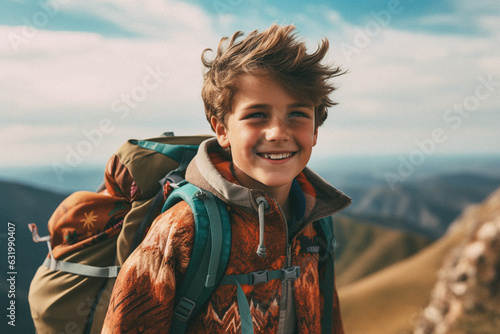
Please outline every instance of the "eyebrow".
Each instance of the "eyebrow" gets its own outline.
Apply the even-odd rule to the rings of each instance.
[[[244,108],[247,109],[266,109],[270,107],[270,105],[266,104],[253,104],[255,105],[250,105]]]
[[[288,106],[291,108],[314,108],[314,105],[309,103],[297,102],[298,103],[294,103]]]
[[[306,103],[300,102],[296,102],[286,106],[289,108],[314,108],[314,106],[315,105]],[[266,109],[270,108],[270,105],[268,104],[253,104],[255,105],[250,105],[244,108],[247,109],[257,109],[261,110],[262,109]]]

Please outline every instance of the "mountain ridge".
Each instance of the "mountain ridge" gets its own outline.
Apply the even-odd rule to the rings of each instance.
[[[444,174],[430,177],[413,182],[403,183],[395,187],[383,184],[366,189],[345,187],[343,190],[353,198],[353,204],[343,213],[358,220],[369,221],[394,229],[404,229],[408,231],[423,234],[434,239],[443,236],[451,222],[460,215],[463,208],[482,201],[500,186],[500,176],[478,174],[461,172]]]

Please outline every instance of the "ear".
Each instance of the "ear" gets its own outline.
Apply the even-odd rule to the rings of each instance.
[[[212,116],[211,119],[211,124],[216,134],[217,139],[220,146],[224,148],[226,148],[230,147],[229,134],[227,129],[225,125],[219,120],[214,116]]]
[[[315,146],[317,142],[318,132],[318,128],[319,127],[315,126],[314,134],[313,143],[313,147]]]

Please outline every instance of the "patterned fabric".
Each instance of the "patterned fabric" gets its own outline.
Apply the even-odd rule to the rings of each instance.
[[[120,162],[120,159],[117,155],[113,155],[109,161],[106,167],[105,177],[106,191],[110,194],[114,196],[123,197],[127,199],[131,202],[141,199],[142,195],[140,190],[137,186],[132,176],[128,170],[125,165]]]
[[[192,212],[186,203],[180,202],[155,220],[145,239],[124,264],[115,284],[102,333],[168,333],[172,321],[176,288],[182,281],[188,265],[194,237],[194,221]],[[232,206],[228,207],[231,221],[232,243],[226,274],[241,274],[261,270],[278,270],[286,267],[286,222],[279,207],[271,198],[267,198],[271,208],[265,212],[265,242],[267,249],[267,256],[261,259],[256,253],[259,242],[259,225],[257,211],[248,207]],[[336,292],[334,298],[334,314],[323,315],[323,299],[318,280],[322,271],[319,267],[319,244],[317,234],[312,222],[305,225],[291,243],[292,265],[300,266],[301,277],[293,282],[293,295],[299,333],[321,333],[321,320],[323,316],[333,317],[334,333],[341,334],[343,330]],[[219,285],[203,309],[188,325],[187,333],[241,333],[241,324],[237,302],[236,285]],[[272,280],[266,283],[242,286],[250,306],[255,333],[277,333],[281,306],[285,303],[281,280]],[[300,175],[297,180],[305,195],[306,207],[313,208],[316,201],[316,192],[305,176]],[[230,163],[211,153],[211,158],[218,173],[235,182],[230,170]]]
[[[72,194],[63,201],[55,211],[49,221],[48,225],[49,231],[52,237],[51,242],[53,250],[53,254],[56,259],[80,249],[84,248],[103,241],[118,234],[121,228],[125,214],[129,211],[130,205],[126,199],[121,198],[99,193],[81,191]]]
[[[52,237],[51,242],[54,257],[58,259],[76,251],[103,241],[117,235],[121,230],[124,218],[131,208],[131,202],[140,198],[140,193],[132,177],[125,166],[120,163],[118,158],[115,154],[107,163],[105,174],[105,188],[98,193],[83,191],[76,192],[67,197],[55,210],[48,223],[48,228]]]
[[[167,330],[172,318],[173,310],[174,292],[176,287],[182,279],[188,265],[194,231],[194,223],[186,224],[191,220],[184,218],[192,216],[189,207],[185,202],[181,202],[171,210],[158,217],[148,234],[139,247],[126,261],[116,282],[112,297],[108,309],[108,314],[112,315],[102,332],[127,333],[157,333]]]

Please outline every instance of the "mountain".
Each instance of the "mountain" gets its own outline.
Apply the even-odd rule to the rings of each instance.
[[[11,241],[15,239],[13,247],[15,251],[15,259],[14,270],[5,270],[4,273],[15,272],[14,279],[15,284],[12,290],[10,283],[4,278],[0,283],[0,292],[3,310],[7,309],[11,300],[15,300],[15,314],[16,318],[15,327],[9,326],[5,320],[0,323],[0,333],[34,333],[34,327],[31,321],[29,306],[27,301],[30,282],[38,267],[43,261],[48,251],[45,243],[38,244],[33,242],[30,232],[27,227],[27,223],[36,223],[42,236],[48,234],[47,223],[52,213],[58,205],[66,196],[65,195],[15,183],[0,181],[0,247],[3,260],[7,258],[9,236]],[[10,291],[15,290],[15,298],[7,298]],[[8,268],[6,263],[3,268]]]
[[[0,218],[2,222],[7,221],[22,222],[26,223],[33,222],[44,226],[57,205],[68,195],[13,182],[0,181]]]
[[[432,239],[420,234],[391,229],[368,222],[357,221],[345,216],[334,217],[335,234],[336,242],[335,253],[336,263],[335,261],[336,280],[337,288],[353,282],[404,259],[416,253],[430,244]]]
[[[500,214],[500,189],[491,194],[482,204],[470,206],[455,220],[443,237],[414,255],[355,282],[339,288],[339,295],[344,324],[347,333],[354,334],[386,334],[409,333],[413,332],[413,328],[420,323],[422,310],[429,305],[431,294],[435,286],[444,261],[455,248],[472,239],[467,239],[474,227],[496,220]],[[498,295],[498,284],[491,286],[492,290]],[[498,299],[496,299],[495,311],[499,309]]]
[[[500,186],[500,176],[483,174],[463,173],[456,173],[431,176],[391,186],[387,184],[379,184],[372,187],[351,187],[347,185],[342,190],[353,198],[353,204],[344,213],[356,220],[369,221],[394,229],[401,229],[412,232],[423,234],[429,237],[436,239],[443,235],[452,221],[458,216],[464,207],[479,202]]]

